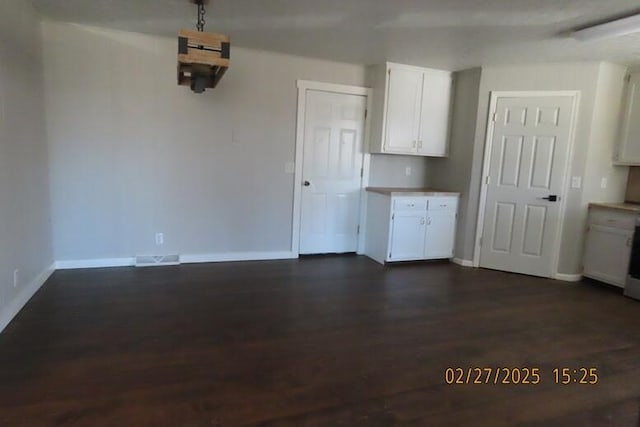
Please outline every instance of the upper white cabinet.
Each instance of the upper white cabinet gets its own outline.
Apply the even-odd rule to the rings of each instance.
[[[617,151],[614,155],[614,162],[619,164],[640,165],[640,72],[635,72],[627,75],[625,85],[625,92],[624,96],[622,118],[619,135]]]
[[[370,82],[374,90],[374,97],[372,117],[371,153],[379,153],[444,157],[448,156],[448,142],[453,80],[450,72],[390,63],[371,67],[369,71]]]

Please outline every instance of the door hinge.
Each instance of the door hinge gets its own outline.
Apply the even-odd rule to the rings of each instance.
[[[498,113],[497,115],[497,113],[493,113],[492,118],[492,122],[495,122],[493,123],[497,122]]]
[[[364,114],[365,121],[367,119],[368,115],[368,109],[365,109]]]
[[[486,176],[485,180],[485,184],[488,185],[490,184],[490,176],[488,176],[490,175]]]
[[[360,234],[360,225],[358,225],[357,228],[357,234]]]
[[[362,179],[363,176],[363,172],[364,174],[363,169],[364,168],[361,168],[360,172],[360,176]]]
[[[631,76],[632,75],[628,74],[625,77],[625,82],[630,82]]]
[[[392,220],[394,220],[395,216],[395,214],[392,214]]]
[[[479,242],[479,247],[482,247],[483,241],[483,237],[480,237]]]

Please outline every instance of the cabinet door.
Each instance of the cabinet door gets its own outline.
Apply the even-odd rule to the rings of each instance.
[[[596,225],[591,225],[587,233],[583,265],[584,263],[583,275],[594,278],[616,286],[624,287],[628,270],[631,248],[631,244],[633,232],[629,230],[618,229]]]
[[[442,157],[446,157],[448,153],[449,124],[451,103],[452,77],[449,73],[430,72],[426,71],[424,75],[421,110],[420,129],[418,141],[418,153],[427,156]]]
[[[392,153],[416,154],[419,126],[423,73],[419,71],[400,68],[389,68],[388,85],[384,152]]]
[[[427,215],[427,220],[425,244],[425,259],[449,258],[453,257],[456,221],[456,215],[455,211],[441,210],[443,211],[429,211]]]
[[[397,212],[393,214],[389,260],[394,261],[423,259],[424,254],[426,217],[426,212],[412,212]]]
[[[625,90],[625,96],[623,116],[619,137],[618,153],[614,156],[614,160],[621,163],[640,164],[640,73],[635,73],[630,75]]]

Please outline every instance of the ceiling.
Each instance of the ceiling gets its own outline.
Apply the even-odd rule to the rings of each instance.
[[[452,70],[492,64],[586,60],[607,60],[629,65],[640,65],[640,33],[596,42],[579,42],[567,36],[566,31],[638,11],[638,0],[338,0],[213,0],[207,8],[206,31],[229,33],[234,45],[362,64],[372,64],[387,60]],[[180,28],[195,27],[195,7],[186,0],[32,0],[42,14],[52,19],[157,35],[175,36]]]

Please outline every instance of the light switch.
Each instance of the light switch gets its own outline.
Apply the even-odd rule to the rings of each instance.
[[[608,185],[608,181],[606,177],[602,177],[600,185],[601,189],[606,189]]]
[[[412,172],[412,168],[409,166],[408,165],[405,169],[405,174],[406,176],[410,176]]]
[[[295,163],[293,162],[287,162],[285,165],[285,173],[290,174],[294,174],[295,172]]]
[[[571,188],[575,189],[579,189],[581,188],[582,178],[579,176],[575,176],[571,178]]]

